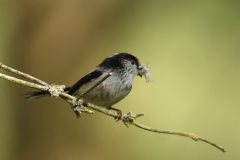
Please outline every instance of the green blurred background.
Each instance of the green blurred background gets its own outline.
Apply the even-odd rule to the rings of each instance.
[[[37,77],[49,83],[65,84],[70,86],[82,76],[91,70],[106,57],[116,52],[123,51],[131,53],[138,57],[142,63],[151,62],[150,68],[154,82],[145,84],[145,80],[137,77],[134,82],[133,90],[124,100],[114,106],[125,113],[129,111],[147,113],[144,117],[137,119],[142,123],[152,127],[190,132],[203,136],[226,147],[227,152],[223,153],[219,150],[203,142],[197,142],[183,137],[153,133],[141,130],[135,127],[126,128],[121,122],[116,123],[113,118],[97,113],[93,115],[82,114],[81,118],[77,119],[67,103],[60,99],[48,98],[33,100],[26,100],[20,95],[34,90],[2,80],[0,80],[1,91],[0,96],[0,160],[62,160],[69,159],[73,160],[82,159],[94,160],[151,159],[176,159],[181,160],[192,159],[197,160],[208,159],[229,160],[240,159],[240,129],[238,125],[240,118],[240,52],[240,1],[205,0],[200,1],[156,1],[129,1],[125,0],[119,1],[102,0],[98,1],[68,0],[0,0],[0,61],[8,65]]]

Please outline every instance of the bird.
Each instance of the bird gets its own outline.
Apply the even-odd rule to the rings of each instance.
[[[83,92],[95,84],[101,79],[108,74],[111,73],[112,75],[105,80],[83,96],[82,98],[84,102],[93,104],[100,107],[104,107],[109,110],[113,110],[117,111],[117,117],[114,117],[117,121],[121,119],[122,115],[122,111],[119,109],[111,107],[120,101],[129,94],[132,88],[133,80],[136,75],[142,77],[142,74],[141,74],[143,67],[137,57],[129,53],[121,52],[120,53],[116,53],[106,58],[90,72],[81,78],[71,87],[65,87],[64,92],[77,98],[79,98]],[[31,92],[26,99],[34,99],[44,97],[50,95],[48,92],[44,91]]]

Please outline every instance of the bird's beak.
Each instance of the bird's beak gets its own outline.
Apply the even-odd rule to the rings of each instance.
[[[142,70],[142,66],[141,65],[138,67],[138,71],[141,71]],[[142,74],[138,72],[137,75],[141,77],[142,77]]]

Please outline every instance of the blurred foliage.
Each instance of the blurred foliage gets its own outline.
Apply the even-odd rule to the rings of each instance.
[[[47,82],[52,83],[71,85],[82,76],[91,70],[106,57],[116,52],[125,51],[133,54],[138,57],[143,64],[150,60],[150,70],[153,74],[152,78],[154,82],[146,84],[144,80],[140,78],[135,79],[132,92],[122,101],[114,106],[126,112],[130,111],[147,113],[144,117],[138,119],[141,123],[158,128],[177,130],[195,133],[210,139],[226,147],[227,152],[223,154],[213,147],[201,142],[197,143],[186,138],[147,132],[134,127],[126,128],[121,122],[115,123],[113,119],[98,113],[91,115],[83,114],[81,118],[77,119],[67,103],[59,99],[49,98],[25,101],[20,95],[30,91],[30,89],[0,80],[1,91],[0,130],[0,159],[39,160],[56,159],[60,160],[67,159],[167,159],[193,159],[197,160],[208,159],[239,159],[240,155],[238,150],[240,130],[236,124],[240,119],[239,114],[240,99],[240,76],[239,72],[240,64],[239,44],[240,40],[240,1],[223,1],[219,0],[201,1],[112,1],[108,0],[94,1],[72,0],[38,0],[34,1],[26,0],[1,0],[0,11],[0,52],[1,62],[37,77]]]

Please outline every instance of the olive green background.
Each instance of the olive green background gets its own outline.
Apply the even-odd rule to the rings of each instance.
[[[177,136],[152,133],[134,127],[126,128],[122,122],[115,123],[114,119],[97,112],[93,115],[82,114],[81,118],[77,119],[67,103],[60,99],[48,98],[33,100],[25,100],[23,94],[34,90],[26,87],[0,80],[0,160],[45,160],[86,159],[91,160],[154,159],[183,160],[189,159],[200,160],[231,160],[240,159],[240,130],[239,126],[240,116],[240,44],[240,1],[207,0],[199,1],[156,1],[129,1],[125,0],[119,1],[101,0],[97,1],[69,0],[0,0],[0,61],[7,65],[37,77],[49,83],[64,84],[70,86],[82,76],[90,71],[106,57],[116,52],[122,51],[131,53],[138,57],[143,65],[150,60],[150,69],[154,82],[148,83],[142,78],[136,77],[130,94],[115,106],[125,113],[129,111],[137,112],[146,112],[145,116],[137,120],[143,124],[157,128],[183,131],[195,133],[222,145],[227,149],[226,154],[204,142],[196,142],[191,139]],[[0,73],[7,73],[1,69]]]

